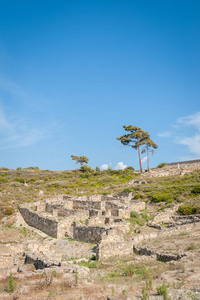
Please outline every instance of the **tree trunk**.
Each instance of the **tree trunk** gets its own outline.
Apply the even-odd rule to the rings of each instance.
[[[147,145],[147,170],[149,173],[149,147]]]
[[[139,162],[140,166],[140,173],[142,173],[142,164],[141,159],[140,146],[138,146]]]

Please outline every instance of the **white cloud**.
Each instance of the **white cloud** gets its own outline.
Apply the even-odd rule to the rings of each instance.
[[[186,137],[182,139],[179,140],[179,142],[180,144],[188,146],[190,151],[191,152],[200,156],[200,133],[198,134],[197,134],[192,137]]]
[[[142,158],[141,162],[143,163],[147,160],[147,156],[143,158]]]
[[[128,165],[126,165],[122,162],[118,162],[116,166],[115,165],[115,170],[121,170],[119,169],[123,170],[128,167],[126,166]]]
[[[192,126],[198,130],[199,132],[200,130],[200,112],[199,112],[195,113],[195,114],[184,117],[179,118],[177,121],[178,124],[186,126]]]
[[[169,137],[173,138],[173,142],[176,144],[180,144],[188,147],[190,153],[199,157],[200,155],[200,111],[191,115],[178,118],[176,121],[176,124],[172,125],[173,131],[166,131],[162,133],[160,133],[156,134],[160,137]],[[190,155],[191,154],[187,155],[189,157]]]
[[[160,137],[171,137],[172,136],[172,132],[167,131],[165,132],[156,134]]]
[[[107,170],[110,166],[111,168],[111,161],[109,164],[105,164],[101,165],[101,169],[103,170]]]
[[[181,127],[192,127],[194,132],[193,136],[177,137],[176,140],[177,143],[180,144],[184,145],[188,147],[190,152],[199,156],[200,156],[200,112],[196,112],[195,114],[179,118],[177,121],[177,123],[179,126],[179,131]]]

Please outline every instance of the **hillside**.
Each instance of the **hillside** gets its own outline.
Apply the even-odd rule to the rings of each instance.
[[[20,169],[14,170],[1,168],[0,175],[0,190],[1,232],[0,239],[1,255],[0,288],[2,299],[67,299],[104,299],[199,299],[200,295],[200,273],[199,256],[200,246],[199,242],[200,230],[200,170],[165,176],[170,168],[155,169],[141,175],[131,168],[120,170],[96,171],[87,167],[81,170],[61,171],[40,170],[36,168]],[[24,222],[24,214],[28,209],[33,218],[43,218],[45,222],[50,219],[62,225],[68,219],[67,228],[68,235],[51,236],[44,231]],[[91,230],[100,229],[106,232],[93,239]],[[75,221],[76,225],[70,226]],[[87,205],[93,206],[87,209]]]

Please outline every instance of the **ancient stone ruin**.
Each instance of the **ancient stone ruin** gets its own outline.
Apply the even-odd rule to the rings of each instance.
[[[81,242],[91,243],[97,245],[97,250],[96,255],[98,259],[113,255],[113,249],[117,255],[122,251],[128,253],[132,251],[131,246],[124,240],[123,236],[129,229],[129,222],[125,221],[125,219],[130,217],[130,212],[133,211],[139,212],[145,209],[145,202],[134,200],[131,192],[129,195],[123,196],[106,196],[98,195],[73,198],[66,196],[46,199],[46,201],[27,204],[19,207],[19,210],[25,221],[29,225],[45,233],[54,238],[59,238],[57,239],[68,237]]]

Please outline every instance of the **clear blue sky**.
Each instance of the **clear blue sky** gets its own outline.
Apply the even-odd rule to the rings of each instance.
[[[139,169],[137,151],[122,145],[115,139],[125,133],[122,126],[130,124],[138,126],[150,133],[151,137],[160,147],[150,161],[151,167],[155,167],[158,163],[200,158],[200,0],[168,0],[164,1],[156,0],[90,0],[62,0],[25,0],[0,0],[0,166],[11,168],[37,166],[43,169],[61,170],[77,168],[70,155],[85,155],[89,157],[89,166],[94,167],[110,163],[113,170],[119,162]]]

